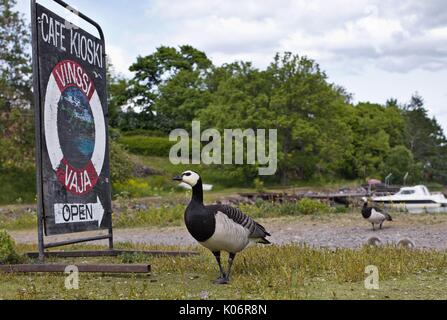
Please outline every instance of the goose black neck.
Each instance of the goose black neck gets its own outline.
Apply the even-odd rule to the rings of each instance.
[[[199,180],[195,186],[193,187],[193,191],[192,200],[201,204],[203,204],[203,186],[202,181],[200,178]]]

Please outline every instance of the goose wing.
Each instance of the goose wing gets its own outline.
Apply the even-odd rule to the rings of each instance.
[[[383,209],[380,209],[376,207],[373,208],[373,209],[378,212],[385,216],[387,221],[393,221],[392,217],[391,216],[388,212],[388,211],[382,208]]]
[[[250,231],[249,237],[255,239],[262,239],[266,237],[271,236],[271,234],[267,232],[265,228],[250,217],[242,212],[241,210],[233,207],[222,205],[218,205],[214,206],[207,207],[215,213],[220,212],[224,214],[233,221]]]

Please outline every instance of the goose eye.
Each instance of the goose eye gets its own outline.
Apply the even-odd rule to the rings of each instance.
[[[183,175],[187,177],[191,176],[191,173],[186,173]]]

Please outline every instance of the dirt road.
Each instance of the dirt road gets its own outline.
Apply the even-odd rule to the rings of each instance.
[[[357,248],[364,244],[372,237],[377,237],[385,244],[395,244],[400,240],[406,238],[411,239],[418,248],[423,248],[441,250],[447,250],[447,215],[427,215],[413,216],[402,214],[395,215],[394,222],[387,223],[384,230],[373,232],[372,227],[359,216],[354,214],[308,217],[293,217],[261,220],[260,222],[272,233],[271,241],[276,244],[302,243],[317,247],[342,248]],[[167,228],[154,228],[120,229],[115,230],[115,242],[126,242],[141,243],[153,245],[165,245],[188,246],[197,244],[184,227],[171,227]],[[10,232],[17,243],[30,244],[36,243],[37,237],[35,231]],[[63,236],[51,237],[48,241],[63,241],[74,237],[70,236]],[[101,244],[107,244],[104,242],[97,242]]]

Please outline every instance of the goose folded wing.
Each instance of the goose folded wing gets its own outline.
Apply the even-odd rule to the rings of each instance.
[[[374,210],[380,213],[385,216],[388,221],[393,221],[392,217],[391,216],[388,212],[389,211],[383,208],[380,209],[376,207],[374,207]]]
[[[231,220],[240,225],[250,231],[250,237],[255,239],[259,238],[263,238],[271,236],[264,227],[252,219],[252,218],[245,214],[240,210],[236,208],[228,206],[221,205],[217,206],[210,207],[216,212],[220,212],[228,216]]]

